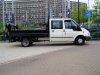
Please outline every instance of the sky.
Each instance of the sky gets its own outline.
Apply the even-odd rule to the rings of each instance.
[[[79,0],[81,2],[87,3],[88,6],[88,1],[89,1],[89,5],[90,9],[92,9],[94,4],[94,0]],[[77,0],[69,0],[72,1],[79,1]]]

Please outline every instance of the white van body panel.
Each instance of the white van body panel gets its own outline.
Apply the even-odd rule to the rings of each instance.
[[[50,36],[50,41],[59,41],[57,42],[61,41],[64,42],[62,41],[66,42],[64,41],[68,42],[66,41],[71,42],[75,41],[76,37],[81,35],[82,36],[86,37],[90,37],[90,32],[84,28],[81,28],[81,31],[76,31],[72,29],[67,29],[66,30],[64,21],[66,20],[70,20],[74,21],[72,19],[64,18],[54,18],[56,19],[52,18],[54,19],[50,19],[49,23],[50,21],[49,26],[50,30],[49,28]],[[52,28],[52,24],[54,25],[57,24],[57,23],[62,25],[62,27],[63,28],[59,29]],[[59,22],[58,23],[58,21],[59,21]],[[54,23],[52,23],[52,22],[53,22]],[[60,22],[61,22],[61,23],[60,24]]]

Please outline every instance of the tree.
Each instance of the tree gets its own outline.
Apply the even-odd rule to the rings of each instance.
[[[80,23],[88,22],[86,21],[88,20],[84,15],[84,14],[87,10],[87,6],[85,5],[81,6],[80,7]],[[72,19],[74,19],[77,23],[78,21],[78,8],[73,8],[71,12],[72,14],[71,15]]]
[[[100,1],[99,3],[95,3],[93,13],[92,22],[94,23],[98,23],[99,25],[100,21]],[[99,13],[98,11],[99,9]]]

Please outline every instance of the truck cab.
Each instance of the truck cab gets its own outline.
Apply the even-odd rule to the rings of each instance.
[[[64,42],[68,41],[69,42],[73,42],[78,45],[82,45],[86,43],[84,42],[90,39],[90,32],[84,28],[80,27],[75,21],[69,18],[54,18],[56,19],[52,18],[54,19],[50,19],[49,24],[49,30],[50,34],[49,38],[50,36],[50,41],[57,41],[62,42],[60,41]]]

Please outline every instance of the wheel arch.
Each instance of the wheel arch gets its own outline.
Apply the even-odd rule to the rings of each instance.
[[[74,40],[75,41],[78,37],[82,37],[86,40],[85,36],[83,35],[79,35],[75,37]]]

